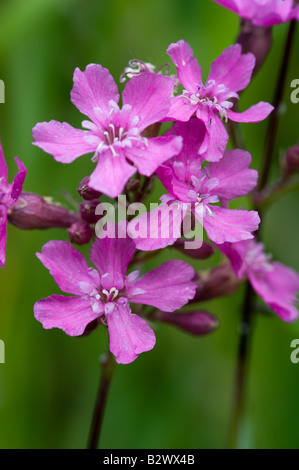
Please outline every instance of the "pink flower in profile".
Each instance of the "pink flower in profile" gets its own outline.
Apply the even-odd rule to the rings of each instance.
[[[157,170],[157,174],[169,194],[161,197],[162,204],[152,211],[142,215],[129,223],[129,231],[139,249],[146,250],[153,250],[173,244],[181,234],[181,225],[184,218],[190,209],[198,221],[203,225],[210,240],[220,244],[228,241],[233,243],[245,239],[253,238],[252,232],[258,229],[260,219],[256,211],[230,209],[214,205],[221,201],[225,202],[246,195],[256,186],[258,175],[257,171],[249,168],[251,157],[248,152],[241,150],[227,150],[220,162],[213,162],[203,167],[204,160],[198,153],[205,138],[206,129],[204,123],[193,117],[188,123],[176,122],[168,132],[183,137],[183,148],[179,155],[168,161]],[[135,236],[137,225],[140,236]],[[172,217],[169,216],[170,206],[172,211]],[[152,216],[156,213],[157,217]]]
[[[270,262],[270,256],[265,254],[264,249],[264,245],[252,239],[232,244],[226,243],[219,246],[220,250],[227,255],[238,278],[247,277],[255,291],[274,312],[285,322],[291,322],[297,319],[298,315],[297,308],[293,305],[297,302],[296,295],[299,291],[299,275],[292,269],[278,262]]]
[[[38,123],[33,129],[34,144],[51,154],[58,161],[64,163],[70,163],[80,156],[89,153],[94,153],[92,160],[96,163],[96,167],[91,175],[89,183],[90,187],[111,197],[116,197],[121,193],[126,183],[135,172],[137,167],[140,174],[148,176],[152,175],[160,164],[180,151],[181,143],[180,138],[160,136],[162,137],[146,138],[141,133],[150,125],[163,119],[169,110],[174,83],[171,78],[149,72],[145,72],[131,79],[126,85],[122,95],[122,109],[118,106],[119,96],[117,86],[108,70],[97,64],[89,64],[83,72],[77,67],[73,78],[74,84],[71,94],[71,101],[82,113],[88,116],[90,120],[83,120],[82,125],[86,130],[76,129],[68,124],[55,121]]]
[[[194,273],[193,267],[180,260],[168,261],[139,278],[139,271],[132,272],[126,276],[128,266],[136,249],[134,242],[126,234],[125,225],[121,223],[118,227],[108,223],[108,237],[96,240],[91,247],[90,258],[97,270],[89,267],[81,253],[74,249],[70,243],[62,241],[51,241],[43,246],[42,253],[36,255],[48,269],[61,290],[74,296],[69,297],[53,295],[36,303],[34,309],[36,319],[42,323],[44,328],[49,329],[55,327],[61,329],[70,336],[81,336],[88,324],[96,319],[108,326],[110,338],[110,350],[115,355],[117,362],[125,364],[134,361],[140,353],[150,350],[155,346],[155,334],[144,319],[132,313],[129,304],[143,304],[153,306],[165,312],[171,312],[182,307],[195,296],[196,284],[192,280]]]
[[[228,134],[222,121],[232,120],[238,122],[258,122],[264,120],[274,108],[269,103],[261,102],[240,113],[232,111],[233,103],[230,99],[239,99],[238,91],[245,89],[249,84],[255,64],[255,57],[252,53],[242,54],[240,44],[233,45],[223,51],[221,55],[212,63],[209,75],[205,85],[202,83],[201,69],[197,61],[193,56],[193,52],[189,45],[183,40],[171,44],[168,48],[167,52],[176,66],[178,77],[184,88],[183,93],[174,97],[167,119],[182,121],[188,121],[193,114],[205,122],[209,139],[205,141],[200,151],[207,161],[220,161],[228,141]]]
[[[295,19],[299,20],[299,6],[294,6],[295,4],[294,0],[212,0],[215,2],[231,10],[243,18],[251,20],[252,23],[257,26],[271,26]]]
[[[23,183],[27,172],[25,167],[23,163],[16,157],[15,158],[18,168],[18,172],[12,184],[8,184],[8,175],[7,168],[1,144],[0,142],[0,268],[4,267],[5,263],[5,253],[7,233],[7,216],[8,212],[13,205],[17,200],[22,190]]]

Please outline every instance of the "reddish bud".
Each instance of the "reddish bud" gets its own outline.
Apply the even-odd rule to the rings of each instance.
[[[285,176],[290,176],[295,173],[299,172],[299,144],[288,149],[286,153],[283,157],[283,163],[282,161],[284,177]]]
[[[75,222],[68,230],[68,234],[71,242],[78,245],[82,245],[87,243],[91,240],[92,236],[92,232],[87,222],[83,221],[78,221],[80,222]]]
[[[170,313],[158,311],[151,317],[151,319],[166,323],[171,324],[185,331],[197,336],[203,336],[208,334],[212,332],[218,328],[219,324],[218,319],[211,314],[205,311],[194,311],[175,313]]]
[[[89,201],[85,201],[80,204],[80,212],[82,219],[91,224],[93,224],[97,222],[102,216],[100,215],[96,215],[95,213],[96,207],[101,204],[100,203],[97,199],[94,199]]]
[[[81,182],[79,185],[79,187],[77,189],[81,197],[86,200],[91,200],[99,198],[102,194],[102,193],[91,188],[88,186],[90,179],[89,177],[85,177]]]
[[[208,271],[198,274],[195,280],[198,286],[196,290],[195,297],[191,300],[191,304],[192,303],[209,300],[218,297],[230,294],[237,290],[237,289],[242,282],[242,280],[238,279],[235,274],[230,264],[231,263],[223,263]]]
[[[196,249],[186,249],[185,246],[185,241],[189,242],[187,241],[189,240],[179,239],[172,245],[181,252],[186,255],[192,258],[197,259],[206,259],[210,257],[214,252],[214,250],[212,246],[205,242],[204,241],[202,245],[200,248]]]
[[[71,212],[58,204],[54,204],[47,199],[33,193],[28,193],[22,192],[15,204],[9,209],[8,216],[9,222],[21,229],[29,230],[34,229],[63,228],[67,228],[80,219],[79,215]]]
[[[236,42],[242,46],[242,53],[244,54],[250,52],[255,56],[256,60],[255,66],[253,74],[256,74],[266,59],[272,45],[272,28],[268,27],[256,26],[252,24],[250,20],[243,19],[241,22],[241,27],[239,35]]]

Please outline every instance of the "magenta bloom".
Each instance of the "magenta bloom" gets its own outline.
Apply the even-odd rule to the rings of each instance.
[[[205,140],[200,150],[205,159],[209,161],[220,161],[228,141],[228,134],[222,121],[232,120],[238,122],[258,122],[264,120],[274,108],[269,104],[261,101],[240,114],[231,110],[233,103],[231,99],[239,99],[238,91],[242,90],[248,86],[255,64],[255,57],[252,53],[242,54],[240,44],[233,45],[228,48],[212,63],[209,75],[205,86],[202,81],[201,69],[197,61],[193,56],[193,52],[189,45],[183,39],[170,45],[167,51],[177,69],[178,77],[184,88],[183,93],[173,98],[171,107],[168,116],[169,120],[188,121],[193,114],[205,122],[209,138]]]
[[[169,194],[161,197],[162,204],[151,212],[142,215],[137,219],[140,229],[141,236],[135,239],[138,248],[144,250],[152,250],[173,244],[179,235],[182,222],[189,209],[203,226],[209,238],[216,243],[221,244],[228,241],[235,242],[246,239],[253,238],[252,232],[258,229],[260,220],[257,211],[233,210],[215,205],[220,201],[224,202],[246,195],[256,186],[258,175],[257,171],[248,168],[252,159],[248,152],[241,150],[232,150],[226,151],[222,159],[203,167],[203,160],[198,153],[204,140],[206,130],[203,122],[193,117],[188,123],[177,122],[168,132],[183,137],[183,148],[179,155],[167,162],[158,169],[157,174]],[[129,233],[133,234],[136,223],[135,219],[129,223]],[[160,212],[160,216],[156,218],[159,224],[151,223],[154,219],[152,212]],[[169,206],[176,208],[170,220],[169,215]],[[172,225],[169,237],[162,235],[169,233],[169,219]],[[142,226],[146,227],[147,232],[143,235]]]
[[[294,6],[294,0],[212,0],[231,10],[243,18],[249,19],[255,26],[271,26],[294,19],[299,20],[299,6]]]
[[[23,183],[27,172],[25,167],[23,163],[16,157],[15,158],[19,171],[16,176],[12,184],[8,184],[8,175],[7,168],[1,144],[0,142],[0,268],[4,267],[5,263],[5,253],[7,233],[7,214],[11,206],[15,203],[19,196],[22,190]]]
[[[181,147],[180,138],[164,137],[147,138],[142,136],[142,131],[150,125],[163,119],[169,111],[174,82],[171,78],[148,72],[132,78],[126,85],[122,95],[122,109],[118,107],[119,96],[117,86],[108,70],[99,65],[89,64],[83,72],[77,67],[73,78],[74,84],[71,94],[71,101],[82,113],[88,116],[90,120],[83,121],[82,125],[86,130],[75,129],[68,124],[54,121],[38,123],[33,129],[34,144],[51,154],[58,161],[64,163],[70,163],[80,156],[91,152],[95,154],[92,159],[98,164],[91,175],[89,183],[90,187],[111,197],[117,197],[122,191],[127,181],[136,171],[136,166],[140,174],[148,176],[152,175],[160,164],[179,152]]]
[[[287,322],[291,322],[297,319],[298,315],[298,311],[294,305],[297,302],[296,295],[299,291],[299,276],[295,271],[278,262],[271,262],[269,255],[264,254],[264,245],[253,240],[248,240],[233,244],[224,244],[218,247],[229,257],[233,268],[238,278],[247,277],[256,292],[283,321]]]
[[[34,309],[36,319],[42,323],[44,328],[49,329],[54,327],[62,329],[65,333],[71,336],[77,336],[82,334],[89,323],[96,319],[108,325],[110,340],[110,350],[115,355],[117,362],[125,364],[134,361],[140,353],[150,350],[155,346],[155,337],[154,333],[145,320],[136,314],[131,313],[129,303],[151,305],[165,312],[171,312],[182,307],[195,296],[196,284],[192,280],[194,273],[193,268],[185,262],[178,260],[167,261],[157,268],[145,274],[139,279],[139,271],[132,272],[126,276],[128,266],[136,249],[134,242],[122,232],[125,227],[121,224],[118,235],[126,238],[111,238],[97,239],[91,247],[90,258],[97,270],[89,267],[81,253],[74,249],[70,243],[62,241],[51,241],[43,246],[42,253],[36,255],[48,269],[61,290],[74,296],[68,297],[53,295],[36,303]],[[109,228],[111,236],[115,226],[111,224]]]

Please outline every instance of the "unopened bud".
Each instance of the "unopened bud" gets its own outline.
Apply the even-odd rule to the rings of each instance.
[[[125,193],[131,192],[135,192],[140,190],[140,183],[139,179],[130,179],[126,185],[125,188]]]
[[[102,194],[102,193],[91,188],[89,185],[90,178],[89,177],[85,177],[81,182],[78,187],[77,189],[81,197],[86,200],[91,200],[99,198]]]
[[[185,331],[197,336],[203,336],[208,334],[212,332],[218,328],[219,324],[218,319],[211,314],[205,311],[194,311],[175,313],[170,313],[166,312],[156,311],[151,319],[166,323],[171,324]]]
[[[82,245],[87,243],[91,240],[92,236],[92,232],[87,222],[83,221],[78,221],[80,222],[75,222],[68,230],[68,234],[71,242],[78,245]]]
[[[192,303],[209,300],[218,297],[231,294],[239,287],[243,280],[238,279],[235,274],[230,264],[230,263],[225,262],[214,268],[205,272],[198,274],[195,280],[197,286],[195,297],[191,300],[191,304]]]
[[[34,229],[63,228],[67,228],[80,219],[79,215],[71,212],[58,204],[52,203],[50,199],[44,198],[36,194],[22,192],[15,204],[9,208],[8,219],[10,223],[21,229],[29,230]]]
[[[290,176],[295,173],[299,172],[299,144],[288,149],[286,153],[283,157],[283,163],[282,161],[284,177],[285,176]]]
[[[250,52],[255,56],[256,60],[255,66],[253,74],[256,74],[266,59],[272,45],[272,28],[268,27],[256,26],[252,24],[250,20],[242,19],[240,32],[236,42],[242,46],[242,53],[244,54]]]
[[[93,224],[97,222],[102,216],[100,215],[96,215],[95,212],[96,207],[100,205],[100,202],[96,199],[94,199],[89,201],[85,201],[80,204],[80,212],[82,219],[91,224]]]
[[[188,256],[195,259],[206,259],[210,257],[214,252],[214,251],[213,247],[206,242],[203,242],[202,246],[200,248],[196,249],[186,249],[185,247],[185,243],[187,240],[182,239],[178,239],[174,244],[174,248],[178,249],[179,251]]]

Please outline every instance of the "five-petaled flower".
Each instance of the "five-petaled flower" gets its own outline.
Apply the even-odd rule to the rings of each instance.
[[[75,129],[68,124],[55,121],[38,123],[33,129],[34,144],[51,154],[58,161],[64,163],[70,163],[80,156],[91,152],[94,153],[92,160],[96,162],[96,167],[90,177],[89,186],[111,197],[117,197],[122,191],[126,183],[136,171],[136,166],[140,174],[148,176],[152,175],[160,164],[179,152],[181,148],[181,138],[170,136],[164,136],[148,138],[141,134],[150,125],[163,119],[169,111],[174,82],[171,78],[149,72],[145,72],[132,78],[126,85],[122,95],[122,108],[118,107],[119,96],[117,86],[109,71],[100,65],[94,64],[89,64],[83,73],[78,67],[75,71],[73,79],[74,85],[71,94],[71,101],[82,113],[88,116],[90,120],[83,120],[82,125],[86,130]]]
[[[90,253],[90,258],[97,269],[89,268],[82,254],[73,248],[69,242],[61,241],[51,241],[43,246],[42,253],[37,255],[41,261],[48,269],[61,290],[74,296],[70,297],[53,295],[36,303],[34,309],[36,319],[40,321],[46,329],[56,327],[61,329],[70,336],[82,335],[88,324],[96,319],[107,324],[110,336],[110,350],[115,355],[117,362],[125,364],[134,361],[139,354],[152,349],[155,344],[155,334],[144,319],[130,311],[129,303],[150,305],[166,312],[171,312],[184,306],[195,295],[196,285],[192,280],[194,276],[194,269],[184,261],[176,260],[168,261],[139,278],[139,271],[134,271],[126,276],[128,266],[136,250],[133,240],[127,236],[125,223],[121,223],[117,226],[109,222],[107,229],[107,237],[94,241]]]
[[[258,175],[257,171],[249,168],[251,157],[248,152],[241,150],[227,150],[220,162],[213,162],[203,167],[203,160],[198,152],[204,140],[206,130],[203,122],[193,117],[188,123],[177,122],[168,132],[183,137],[183,148],[179,155],[162,165],[157,172],[158,176],[169,193],[161,197],[162,204],[152,211],[132,220],[129,224],[129,233],[134,236],[137,247],[143,250],[154,250],[174,243],[180,234],[181,225],[190,208],[192,212],[205,229],[209,239],[219,244],[226,242],[235,242],[246,239],[253,238],[252,232],[258,229],[260,219],[256,211],[230,209],[213,205],[220,201],[225,205],[227,201],[246,195],[256,186]],[[160,213],[160,217],[153,217],[153,212]],[[170,206],[172,210],[172,220],[169,216]],[[169,230],[169,220],[172,224]],[[136,231],[137,226],[140,237]],[[152,223],[158,220],[158,224]]]
[[[13,183],[9,184],[8,181],[8,175],[7,168],[1,144],[0,142],[0,268],[4,267],[5,263],[5,253],[7,233],[7,216],[8,212],[12,206],[17,200],[22,190],[23,183],[26,175],[26,169],[23,163],[16,157],[15,158],[18,168],[18,172],[14,179]]]
[[[296,295],[299,291],[299,276],[294,270],[278,262],[272,262],[269,255],[265,254],[263,244],[253,239],[232,244],[226,243],[219,247],[222,252],[229,258],[232,266],[238,278],[242,279],[247,277],[252,286],[255,291],[274,312],[285,322],[291,322],[297,319],[298,315],[298,311],[294,304],[297,303]]]
[[[224,50],[220,56],[212,64],[205,86],[202,81],[201,69],[197,61],[193,56],[193,52],[189,45],[183,39],[170,45],[167,51],[177,69],[178,77],[184,88],[183,93],[172,98],[172,103],[167,119],[182,121],[188,121],[191,116],[195,115],[206,123],[208,133],[200,151],[207,161],[217,161],[221,159],[228,141],[228,134],[222,121],[232,120],[238,122],[258,122],[264,120],[274,108],[266,102],[261,102],[240,113],[232,110],[233,104],[232,99],[239,99],[238,91],[245,89],[249,84],[255,64],[255,57],[252,53],[242,54],[240,44],[233,45]]]
[[[217,3],[231,10],[243,18],[251,20],[252,23],[257,26],[271,26],[295,19],[299,20],[299,5],[295,6],[294,0],[212,0]]]

